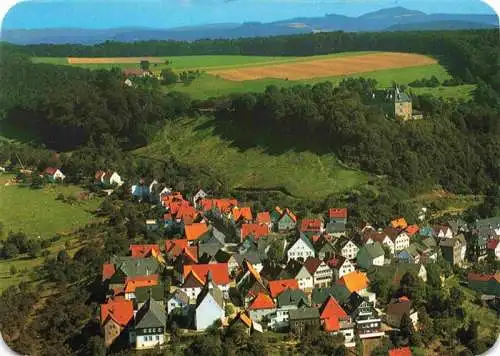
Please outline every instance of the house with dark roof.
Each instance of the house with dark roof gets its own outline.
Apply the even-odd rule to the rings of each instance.
[[[334,245],[329,241],[323,237],[321,237],[318,241],[314,243],[314,245],[316,252],[317,257],[321,260],[327,260],[332,258],[336,253]]]
[[[476,291],[485,295],[490,295],[500,297],[500,273],[493,274],[489,274],[469,273],[468,276],[468,287]]]
[[[135,289],[134,310],[140,309],[146,301],[150,298],[164,305],[165,293],[165,285],[161,284],[158,284],[153,286],[148,286],[138,287]]]
[[[153,348],[164,344],[168,341],[165,336],[166,320],[165,308],[163,304],[149,298],[137,312],[135,316],[133,325],[130,331],[130,342],[134,348],[139,350]]]
[[[279,274],[278,279],[289,279],[296,280],[300,289],[307,292],[313,288],[314,284],[314,279],[312,275],[304,264],[296,260],[291,259],[288,263],[284,270]]]
[[[275,225],[276,225],[278,233],[279,232],[284,232],[292,230],[296,227],[297,222],[297,218],[296,216],[290,209],[286,208],[282,212],[280,216],[277,220]],[[275,216],[276,215],[272,214],[271,217]]]
[[[467,248],[465,238],[463,234],[460,234],[452,238],[443,238],[439,244],[443,258],[453,265],[461,265],[465,259],[466,249]]]
[[[347,301],[351,293],[345,286],[335,284],[330,287],[324,288],[313,288],[311,295],[311,305],[314,307],[320,307],[331,297],[335,298],[341,304]]]
[[[152,257],[142,258],[137,258],[130,256],[113,256],[108,264],[106,264],[106,272],[110,277],[106,279],[110,289],[120,287],[124,287],[128,280],[126,279],[137,277],[158,275],[161,271],[161,267],[156,258]]]
[[[288,260],[295,259],[305,261],[309,257],[315,257],[315,250],[313,244],[305,234],[301,232],[298,239],[290,246],[287,252]]]
[[[357,333],[361,339],[379,337],[383,336],[385,334],[381,328],[381,318],[372,303],[369,302],[368,298],[360,296],[359,294],[354,292],[350,296],[348,300],[343,305],[344,310],[351,316],[351,318],[355,321]]]
[[[235,326],[236,325],[241,325],[246,331],[249,336],[255,332],[263,333],[263,329],[261,325],[250,317],[245,311],[240,311],[236,316],[229,324],[229,328],[231,328]]]
[[[330,221],[325,224],[325,233],[331,238],[337,237],[346,236],[347,232],[346,225],[347,224],[342,221]]]
[[[319,329],[320,325],[320,317],[318,309],[309,307],[303,307],[305,308],[293,309],[289,311],[289,327],[291,332],[297,335],[301,335],[305,330],[312,330]]]
[[[326,261],[326,262],[333,272],[333,280],[337,280],[341,278],[345,275],[349,273],[354,272],[356,268],[355,267],[353,263],[348,259],[342,256],[338,255]]]
[[[183,293],[187,295],[190,301],[195,301],[198,296],[201,292],[204,285],[204,280],[193,271],[190,271],[184,278],[183,282],[179,288]]]
[[[418,312],[414,310],[411,300],[404,296],[403,297],[395,298],[388,304],[385,316],[385,322],[389,325],[395,328],[399,328],[400,326],[401,320],[404,314],[407,314],[410,318],[415,328],[418,321]]]
[[[371,244],[366,244],[360,248],[357,254],[356,259],[358,266],[363,269],[368,269],[373,266],[384,266],[385,254],[384,250],[379,242],[376,242]]]
[[[240,295],[243,299],[244,305],[248,305],[256,296],[262,293],[269,294],[268,290],[265,284],[267,281],[263,280],[259,273],[254,267],[251,263],[245,260],[242,270],[239,275],[236,279],[236,287],[238,290]]]
[[[268,317],[269,320],[268,327],[274,330],[280,330],[289,327],[289,311],[297,309],[301,307],[308,307],[308,299],[302,290],[298,289],[286,289],[279,294],[276,299],[277,308],[275,313],[269,314]]]
[[[304,263],[304,266],[313,278],[314,287],[327,287],[332,284],[333,276],[333,272],[329,265],[328,265],[323,261],[317,258],[312,257],[308,257]]]
[[[222,320],[225,315],[225,303],[222,291],[217,286],[212,280],[211,273],[209,272],[206,278],[206,283],[198,297],[196,302],[194,326],[196,330],[204,330],[211,326],[216,320]]]
[[[348,213],[348,209],[346,208],[330,208],[328,211],[328,221],[331,222],[340,222],[345,224],[347,223]]]

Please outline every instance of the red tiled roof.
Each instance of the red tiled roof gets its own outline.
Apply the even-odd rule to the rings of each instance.
[[[402,217],[392,220],[390,224],[392,228],[402,229],[406,229],[408,225],[404,217]]]
[[[189,224],[192,224],[198,215],[198,211],[193,207],[185,204],[180,206],[175,215],[176,219],[179,219],[183,221],[185,225]]]
[[[208,231],[208,227],[207,224],[203,223],[191,223],[193,224],[185,225],[185,235],[188,241],[192,241],[196,240]]]
[[[44,173],[51,175],[54,175],[57,171],[58,169],[54,167],[47,167],[44,171]]]
[[[313,235],[312,237],[311,235],[311,240],[313,243],[317,243],[321,238],[321,235]]]
[[[297,222],[297,218],[296,216],[290,209],[286,208],[284,212],[284,214],[288,214],[293,221],[296,222]]]
[[[392,349],[387,352],[389,352],[389,356],[410,356],[412,355],[411,351],[409,347],[402,347],[400,348]]]
[[[201,206],[203,211],[205,211],[209,210],[213,208],[216,208],[222,212],[225,213],[229,212],[232,207],[237,206],[238,206],[238,203],[236,199],[202,199],[200,203]]]
[[[365,273],[357,271],[353,271],[345,275],[335,282],[338,284],[344,286],[351,292],[357,292],[366,288],[367,288],[369,281]]]
[[[158,244],[147,244],[143,245],[130,245],[129,251],[131,251],[131,256],[134,257],[142,258],[147,257],[152,254],[153,250],[158,254],[160,254],[160,248]]]
[[[399,302],[408,302],[410,301],[408,297],[404,296],[398,298]]]
[[[299,289],[298,283],[297,280],[293,279],[290,279],[286,280],[281,280],[269,281],[268,285],[272,298],[276,298],[280,293],[287,289]]]
[[[205,283],[203,279],[198,276],[195,272],[191,271],[190,271],[184,279],[184,283],[183,283],[181,288],[194,288],[198,287],[199,288],[203,287]]]
[[[495,250],[500,241],[500,240],[495,239],[491,239],[493,240],[488,241],[487,246],[488,250],[489,249]]]
[[[334,318],[338,319],[342,319],[348,317],[347,313],[344,310],[335,299],[331,295],[326,302],[324,304],[321,309],[320,314],[320,318],[323,319]]]
[[[329,218],[346,219],[347,219],[347,216],[348,212],[347,208],[330,208],[328,212],[328,214]]]
[[[300,230],[300,231],[304,232],[305,231],[315,231],[319,232],[321,229],[321,227],[322,223],[320,219],[304,219],[301,221]]]
[[[270,212],[259,212],[258,214],[257,212],[256,222],[259,224],[270,224],[271,222]]]
[[[103,281],[108,279],[112,277],[114,275],[115,271],[115,267],[113,264],[109,263],[104,263],[102,269],[102,279]]]
[[[328,332],[332,332],[340,330],[340,326],[339,319],[334,317],[332,318],[327,318],[323,319],[323,327],[324,331]]]
[[[410,236],[412,236],[416,234],[420,229],[418,225],[409,225],[406,229],[407,234]]]
[[[480,281],[484,282],[494,279],[500,282],[500,272],[499,272],[495,274],[487,274],[475,273],[471,272],[469,273],[468,274],[468,280],[471,281]]]
[[[145,276],[127,277],[126,279],[124,292],[127,293],[134,292],[136,288],[140,287],[153,286],[157,285],[159,281],[159,275],[148,275],[150,276]]]
[[[234,221],[238,221],[242,218],[248,221],[252,221],[253,219],[252,213],[250,207],[245,207],[237,208],[239,207],[234,207],[232,210],[233,219]]]
[[[165,243],[165,251],[167,252],[171,252],[176,258],[182,251],[182,250],[188,247],[188,240],[186,239],[175,239],[171,240],[166,240]],[[178,252],[178,253],[175,252],[179,251]]]
[[[109,299],[106,304],[101,304],[100,312],[101,322],[102,325],[108,317],[110,317],[117,323],[122,326],[126,326],[130,321],[133,317],[133,305],[132,301],[123,299]]]
[[[213,282],[218,285],[225,285],[230,283],[230,279],[228,269],[228,263],[215,263],[213,264],[204,264],[184,265],[184,270],[183,275],[186,276],[190,271],[194,271],[203,281],[205,284],[207,274],[210,270]]]
[[[252,310],[263,309],[272,309],[276,307],[275,303],[274,302],[270,296],[261,292],[260,292],[251,303],[248,308],[248,309]]]
[[[241,227],[241,241],[243,241],[247,236],[252,235],[257,239],[268,236],[269,234],[268,226],[256,224],[242,224]]]
[[[322,263],[322,262],[320,259],[312,257],[308,257],[304,263],[304,267],[310,272],[308,273],[314,274]]]

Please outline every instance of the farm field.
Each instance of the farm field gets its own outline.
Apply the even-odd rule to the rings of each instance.
[[[9,231],[22,231],[31,236],[40,236],[43,238],[51,238],[54,234],[68,232],[77,227],[82,226],[96,219],[92,213],[99,205],[101,200],[97,197],[88,201],[80,201],[73,205],[56,200],[57,195],[61,193],[67,196],[80,192],[82,189],[76,186],[68,185],[48,185],[42,189],[36,190],[26,187],[4,184],[13,176],[4,174],[0,176],[0,220],[4,225],[5,234]],[[16,206],[25,208],[14,209]]]
[[[276,143],[276,137],[270,131],[268,135],[251,135],[229,122],[217,123],[214,119],[204,118],[190,118],[168,124],[164,131],[158,135],[153,143],[136,151],[138,155],[161,159],[171,154],[184,164],[199,167],[222,178],[233,188],[253,188],[264,189],[283,188],[295,197],[314,199],[321,199],[330,194],[337,193],[367,182],[369,176],[363,172],[345,168],[332,153],[321,155],[308,151],[279,147],[269,148],[269,144],[273,138],[275,146],[285,142]]]

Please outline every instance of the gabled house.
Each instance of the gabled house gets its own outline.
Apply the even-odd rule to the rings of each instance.
[[[359,247],[352,241],[354,240],[346,240],[342,241],[339,241],[339,248],[341,256],[342,256],[346,258],[352,260],[356,257],[359,250]]]
[[[255,239],[258,240],[258,239],[267,237],[269,234],[269,229],[267,225],[263,225],[251,223],[244,223],[241,225],[240,232],[240,236],[242,243],[247,236],[251,236]]]
[[[289,327],[291,332],[297,335],[301,335],[306,330],[314,330],[319,329],[320,325],[320,316],[317,308],[304,307],[306,308],[293,309],[289,310]]]
[[[341,278],[345,275],[347,274],[355,271],[355,267],[353,263],[348,259],[342,256],[336,256],[332,258],[326,261],[326,262],[333,272],[333,276],[334,280],[337,280]]]
[[[489,218],[487,219],[477,220],[473,226],[473,229],[476,229],[481,230],[491,238],[500,238],[500,216],[496,216],[496,217]]]
[[[257,213],[256,220],[255,218],[255,223],[260,225],[264,225],[268,227],[268,231],[271,232],[272,228],[272,222],[270,213],[266,211],[267,212],[261,212]]]
[[[245,260],[243,266],[243,270],[237,278],[236,287],[240,294],[243,299],[244,305],[248,305],[256,296],[262,293],[268,293],[265,282],[260,275],[256,270],[252,264]]]
[[[370,231],[369,231],[364,234],[363,233],[362,241],[366,244],[372,244],[376,242],[388,247],[392,255],[394,255],[395,251],[395,245],[392,239],[386,234],[382,232]]]
[[[184,266],[184,270],[183,275],[186,276],[192,271],[205,283],[209,273],[211,276],[211,282],[217,285],[223,293],[225,298],[228,298],[229,288],[231,281],[229,274],[228,267],[227,263],[215,263],[211,264],[202,264],[188,265]]]
[[[285,268],[279,276],[279,278],[296,280],[300,289],[304,291],[309,291],[313,288],[314,284],[314,280],[313,276],[309,271],[305,265],[296,260],[290,260]]]
[[[294,310],[299,308],[308,306],[308,301],[307,297],[304,292],[299,289],[286,289],[279,294],[276,299],[277,303],[276,313],[269,314],[268,317],[269,320],[268,327],[273,330],[278,330],[289,327],[289,314],[290,310]]]
[[[199,207],[199,202],[203,199],[205,199],[208,195],[204,190],[200,189],[199,189],[195,194],[193,197],[193,206],[197,208]]]
[[[189,297],[186,293],[181,290],[183,289],[178,289],[168,298],[167,303],[167,312],[169,315],[175,311],[178,311],[181,315],[186,315],[189,303]]]
[[[184,231],[186,239],[191,242],[191,241],[195,241],[197,240],[206,233],[207,233],[209,229],[206,223],[192,223],[192,224],[186,225],[184,227]]]
[[[229,329],[235,325],[242,325],[243,327],[246,331],[249,336],[255,332],[257,332],[262,333],[263,331],[262,327],[259,323],[252,319],[250,317],[245,311],[242,311],[238,313],[234,319],[232,319],[229,325]]]
[[[346,229],[346,225],[344,222],[338,221],[328,221],[330,222],[326,223],[325,228],[324,230],[327,236],[331,238],[337,237],[346,236],[347,232]]]
[[[225,263],[228,265],[228,269],[230,276],[234,276],[238,270],[240,266],[235,257],[235,255],[229,253],[223,250],[219,250],[213,257],[214,263]]]
[[[314,245],[317,257],[321,260],[328,260],[334,257],[336,253],[335,248],[332,243],[327,240],[324,238],[320,238]]]
[[[453,265],[461,265],[465,259],[466,249],[467,248],[465,238],[463,234],[460,234],[452,238],[446,238],[442,239],[439,245],[443,258]]]
[[[366,244],[360,248],[357,254],[356,260],[359,267],[364,269],[368,269],[373,266],[384,266],[384,258],[385,254],[384,250],[379,242],[376,242],[371,244]]]
[[[266,316],[276,312],[276,305],[272,298],[266,293],[260,292],[249,305],[247,309],[248,309],[250,317],[252,320],[260,322]]]
[[[130,342],[135,348],[139,350],[157,347],[164,344],[167,341],[165,337],[166,319],[165,308],[163,304],[155,301],[150,298],[144,304],[137,312],[135,316],[133,326],[129,334],[130,336]]]
[[[417,326],[418,318],[418,312],[413,309],[412,303],[407,297],[403,296],[404,297],[395,298],[387,305],[387,309],[385,317],[385,320],[387,324],[395,328],[400,328],[401,320],[404,314],[407,314],[410,318],[415,328]]]
[[[454,235],[452,229],[448,226],[435,226],[433,227],[434,231],[434,236],[435,236],[439,239],[449,238],[453,238]]]
[[[283,232],[293,230],[296,226],[297,222],[297,218],[295,214],[290,210],[287,207],[283,212],[282,214],[277,221],[277,229],[279,232]]]
[[[476,291],[485,295],[500,297],[500,273],[497,272],[496,274],[489,274],[469,273],[467,278],[468,280],[468,287]]]
[[[352,293],[347,301],[343,306],[344,309],[351,317],[355,321],[357,333],[361,339],[379,337],[384,336],[384,331],[382,331],[381,324],[382,321],[377,310],[375,308],[372,303],[369,302],[367,298],[361,296],[357,293]]]
[[[135,302],[134,309],[139,310],[145,302],[150,298],[164,305],[165,293],[165,285],[161,284],[156,284],[158,285],[151,286],[137,287],[135,290]]]
[[[167,259],[171,261],[175,260],[178,256],[185,252],[189,255],[192,260],[192,263],[197,263],[198,257],[198,250],[197,246],[189,246],[187,239],[175,239],[171,240],[165,240],[165,248]]]
[[[60,169],[53,167],[47,167],[43,172],[43,176],[51,182],[62,181],[64,180],[66,176],[64,175]]]
[[[239,267],[239,268],[243,268],[245,260],[251,263],[254,267],[259,273],[263,269],[263,265],[262,260],[258,251],[257,250],[252,248],[243,253],[235,254],[233,256],[235,260]]]
[[[340,222],[344,224],[348,223],[347,222],[348,214],[348,209],[346,208],[330,208],[328,211],[328,216],[329,222]]]
[[[211,326],[216,320],[222,320],[225,315],[225,304],[223,294],[216,284],[212,282],[211,273],[209,272],[206,278],[205,286],[197,298],[195,312],[195,319],[194,326],[196,330],[204,330]]]
[[[359,293],[366,290],[368,286],[369,281],[366,273],[355,271],[345,275],[336,281],[336,284],[344,286],[352,293],[355,292]]]
[[[313,245],[307,236],[302,233],[300,233],[299,237],[290,247],[287,251],[288,261],[292,259],[301,259],[304,261],[309,257],[315,257],[315,250]]]
[[[150,287],[155,286],[159,284],[159,275],[149,275],[139,276],[127,277],[124,288],[124,295],[125,299],[136,299],[136,295],[135,293],[137,288],[144,287]]]
[[[179,289],[186,295],[187,295],[190,301],[195,301],[197,297],[200,293],[204,285],[204,280],[200,277],[194,272],[190,271],[185,277]]]
[[[238,201],[235,199],[205,199],[200,199],[200,207],[203,212],[207,212],[210,211],[216,215],[214,216],[223,217],[228,217],[230,214],[232,209],[238,206]]]
[[[124,183],[121,178],[119,174],[117,172],[107,171],[97,171],[95,175],[95,179],[96,183],[100,184],[105,187],[116,186],[120,186]]]
[[[316,287],[327,287],[332,284],[333,276],[333,272],[331,268],[323,261],[317,258],[310,257],[304,262],[304,266],[307,270],[313,277],[314,285]]]
[[[314,307],[320,307],[327,301],[329,297],[332,297],[340,303],[342,304],[347,301],[351,293],[344,285],[335,284],[330,287],[324,288],[314,288],[311,294],[311,305]]]
[[[233,207],[232,211],[231,209],[230,217],[234,223],[239,223],[241,222],[245,223],[249,223],[253,221],[253,216],[250,207]]]
[[[298,290],[299,286],[297,280],[293,279],[288,279],[286,280],[281,280],[269,281],[268,283],[268,287],[272,298],[277,298],[280,294],[286,290]]]
[[[344,337],[344,345],[347,347],[355,347],[355,333],[354,329],[355,325],[352,321],[351,317],[347,314],[334,297],[330,296],[320,308],[320,316],[323,330],[328,333],[333,334],[337,334],[341,333]]]
[[[402,250],[406,248],[410,245],[410,239],[408,235],[404,230],[400,230],[393,228],[387,228],[383,230],[383,233],[387,235],[392,241],[394,245],[394,249],[395,253]]]
[[[160,265],[156,259],[152,257],[142,258],[137,258],[129,256],[113,256],[108,263],[103,265],[103,279],[109,284],[109,288],[124,287],[128,278],[158,275],[160,271]],[[104,278],[105,273],[108,278]]]
[[[452,229],[453,235],[456,235],[460,233],[465,233],[469,231],[468,225],[467,222],[462,219],[458,218],[453,220],[448,221],[447,225]]]
[[[306,219],[302,219],[299,229],[299,231],[307,235],[321,234],[323,231],[323,224],[321,220],[317,218],[313,219],[307,218]]]
[[[132,244],[129,248],[132,257],[141,258],[152,257],[158,260],[159,263],[164,264],[165,262],[160,250],[160,246],[157,244],[146,244],[140,245]]]
[[[210,256],[215,256],[216,253],[225,246],[225,235],[215,228],[213,227],[197,239],[198,247],[198,256],[200,257],[206,254]]]
[[[100,324],[103,331],[106,348],[113,344],[116,339],[126,330],[132,321],[134,316],[133,309],[133,305],[132,301],[120,298],[118,299],[108,299],[105,304],[101,304],[100,309]]]

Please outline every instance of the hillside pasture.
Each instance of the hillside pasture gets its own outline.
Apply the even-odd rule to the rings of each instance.
[[[293,80],[300,80],[312,78],[348,75],[387,69],[412,67],[416,67],[425,65],[436,64],[436,60],[427,56],[404,53],[398,53],[383,52],[379,53],[328,58],[324,59],[314,59],[293,63],[269,65],[241,68],[217,70],[208,71],[208,74],[217,75],[227,80],[238,81],[253,80],[267,78],[273,78]]]
[[[7,181],[10,175],[1,175],[0,194],[0,220],[4,225],[5,234],[11,231],[22,231],[31,236],[40,236],[47,239],[58,233],[67,233],[96,219],[92,212],[100,205],[101,199],[97,197],[86,201],[79,201],[72,205],[56,199],[59,194],[66,196],[77,194],[83,190],[77,186],[69,185],[48,185],[41,189],[32,189],[28,187],[8,183]]]
[[[283,189],[296,198],[321,199],[329,195],[347,190],[367,182],[369,176],[363,172],[346,167],[332,154],[320,154],[305,150],[291,149],[293,144],[282,137],[278,141],[272,132],[258,134],[249,132],[231,122],[218,123],[216,119],[202,118],[184,119],[168,124],[162,133],[158,135],[153,143],[136,151],[138,155],[161,159],[172,155],[184,164],[200,168],[221,178],[233,188]]]

